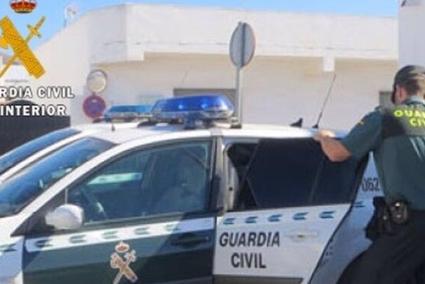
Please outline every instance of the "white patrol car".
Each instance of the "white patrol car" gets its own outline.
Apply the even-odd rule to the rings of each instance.
[[[54,131],[41,136],[11,150],[0,157],[0,183],[18,173],[24,168],[29,166],[36,161],[49,154],[69,144],[94,133],[111,129],[111,127],[120,128],[126,128],[137,127],[138,123],[126,123],[115,125],[104,123],[98,124],[89,124],[66,128]]]
[[[0,185],[0,283],[182,283],[336,283],[343,273],[369,244],[363,230],[372,212],[372,197],[381,192],[372,160],[331,163],[324,156],[319,146],[312,138],[314,131],[299,128],[245,125],[240,129],[226,125],[213,127],[212,120],[229,116],[233,109],[223,97],[201,97],[164,100],[157,107],[156,119],[169,122],[94,134],[69,145],[40,160]],[[207,127],[199,127],[199,118],[205,122]],[[185,125],[178,124],[183,118]]]

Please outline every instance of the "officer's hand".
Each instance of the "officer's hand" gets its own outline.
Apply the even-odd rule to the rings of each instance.
[[[319,130],[313,137],[315,141],[320,142],[325,138],[334,138],[336,136],[335,133],[329,130]]]

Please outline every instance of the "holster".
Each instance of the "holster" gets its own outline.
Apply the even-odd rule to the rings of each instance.
[[[402,201],[399,201],[392,203],[389,207],[390,212],[392,221],[396,224],[401,225],[406,224],[408,221],[410,217],[410,212],[409,207],[407,203]]]
[[[366,237],[373,241],[375,240],[384,233],[391,234],[393,233],[393,228],[391,220],[390,215],[385,199],[382,197],[376,197],[373,199],[374,211],[373,215],[368,224],[366,228]]]
[[[397,225],[402,225],[408,222],[409,218],[409,208],[407,203],[402,201],[398,201],[388,205],[383,197],[375,197],[373,201],[374,209],[375,207],[374,213],[366,228],[366,237],[373,241],[383,234],[391,235],[395,234],[399,226]]]

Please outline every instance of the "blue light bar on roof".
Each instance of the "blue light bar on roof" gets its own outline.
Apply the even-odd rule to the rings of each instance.
[[[228,98],[222,95],[204,95],[202,96],[191,96],[166,99],[158,101],[153,108],[152,113],[155,120],[162,121],[193,121],[197,120],[202,121],[206,121],[227,120],[234,114],[234,107]]]

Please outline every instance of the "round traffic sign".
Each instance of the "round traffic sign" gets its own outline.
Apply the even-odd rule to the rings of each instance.
[[[248,23],[240,22],[237,27],[234,31],[231,38],[230,47],[230,57],[233,63],[236,67],[241,68],[249,64],[253,57],[255,53],[256,43],[255,36],[254,32],[252,28]]]
[[[83,110],[85,114],[89,117],[93,119],[102,116],[102,115],[106,108],[106,104],[103,98],[97,95],[91,95],[84,100],[83,105]]]
[[[92,92],[96,94],[100,93],[106,88],[107,84],[107,74],[103,70],[97,69],[92,71],[91,71],[87,77],[86,82],[88,89]]]

